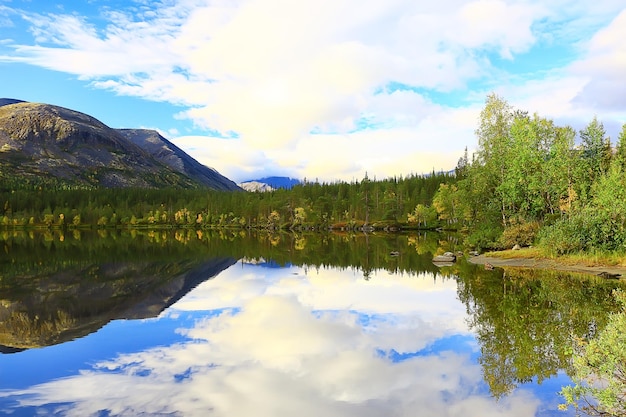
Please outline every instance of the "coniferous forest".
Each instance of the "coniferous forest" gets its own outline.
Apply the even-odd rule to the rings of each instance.
[[[331,228],[353,229],[367,224],[373,227],[434,227],[438,225],[436,211],[432,206],[432,200],[441,184],[453,183],[456,179],[454,174],[434,173],[426,176],[414,176],[377,181],[366,178],[358,182],[316,183],[305,182],[290,189],[280,189],[269,192],[231,192],[202,189],[74,189],[32,186],[11,188],[3,187],[1,193],[2,209],[0,213],[0,225],[5,228],[46,227],[80,228],[85,227],[188,227],[207,228],[218,227],[282,229],[286,228],[324,230]]]
[[[341,229],[345,230],[382,229],[389,230],[442,228],[464,232],[466,246],[481,249],[496,249],[534,245],[548,247],[556,254],[597,251],[623,253],[626,246],[626,124],[613,144],[601,122],[595,116],[585,128],[578,132],[569,126],[559,126],[552,120],[514,108],[496,94],[489,94],[475,129],[479,147],[470,155],[467,150],[453,171],[378,180],[365,177],[359,181],[326,183],[305,182],[290,189],[280,189],[269,192],[228,192],[203,189],[113,189],[107,188],[75,189],[42,179],[40,183],[24,182],[4,175],[0,184],[0,228],[96,228],[171,227],[318,230]]]

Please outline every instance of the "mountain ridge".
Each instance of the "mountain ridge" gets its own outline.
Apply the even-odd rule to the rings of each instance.
[[[135,129],[123,128],[125,129],[115,129],[132,142],[151,153],[154,157],[177,171],[184,173],[189,176],[206,185],[210,186],[217,182],[225,189],[233,191],[241,188],[231,180],[222,175],[216,169],[203,165],[180,148],[154,130],[146,129]]]
[[[155,188],[171,186],[178,187],[203,187],[228,191],[241,190],[236,184],[213,169],[203,165],[154,131],[139,129],[113,129],[92,116],[78,111],[44,103],[33,103],[15,99],[1,98],[0,103],[0,181],[76,187],[144,187]]]
[[[238,184],[241,187],[249,191],[270,191],[275,190],[279,188],[290,189],[294,186],[302,183],[302,181],[298,179],[293,178],[284,176],[271,176],[265,177],[259,179],[255,179],[244,181]]]

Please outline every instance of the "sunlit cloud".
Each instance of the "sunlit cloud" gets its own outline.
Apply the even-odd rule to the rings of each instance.
[[[626,44],[622,41],[626,36],[626,8],[606,27],[596,33],[587,44],[587,52],[583,59],[573,64],[572,69],[574,73],[589,77],[588,82],[576,97],[576,101],[591,108],[601,110],[608,110],[622,116],[626,105],[626,87],[623,81],[623,76],[626,72]]]
[[[32,41],[1,41],[0,62],[21,62],[72,74],[96,87],[121,95],[175,104],[177,118],[190,121],[196,138],[206,131],[237,138],[234,147],[240,151],[230,157],[212,149],[217,140],[209,135],[201,143],[197,138],[193,156],[237,180],[274,169],[303,177],[327,179],[347,179],[375,171],[380,177],[452,169],[464,147],[474,148],[475,117],[488,91],[511,92],[503,97],[532,107],[527,109],[578,121],[599,112],[615,124],[624,117],[620,77],[624,70],[624,5],[616,0],[595,2],[475,0],[455,0],[440,4],[398,0],[383,2],[347,0],[301,1],[294,3],[277,0],[217,1],[186,0],[148,3],[117,10],[101,8],[96,19],[67,10],[62,14],[31,13],[6,6],[0,9],[0,19],[28,23]],[[552,60],[549,54],[535,56],[536,70],[519,74],[515,64],[522,58],[528,60],[544,47],[562,47],[568,56]],[[391,82],[409,87],[401,92],[387,89]],[[387,162],[397,155],[411,155],[395,163]],[[251,155],[257,155],[256,165],[248,165]],[[435,141],[446,149],[432,151]],[[337,156],[348,146],[350,156]],[[326,136],[332,137],[334,146],[328,147]],[[367,141],[379,141],[377,148]],[[409,148],[405,137],[412,137]]]
[[[272,149],[256,150],[246,147],[242,139],[228,139],[205,137],[180,137],[172,140],[175,144],[196,157],[201,162],[218,170],[230,178],[240,181],[251,178],[259,178],[276,173],[297,178],[306,178],[311,181],[360,180],[367,174],[371,178],[385,178],[391,174],[396,175],[418,174],[439,171],[444,167],[455,167],[466,146],[471,151],[477,146],[473,134],[475,121],[480,111],[479,107],[446,111],[436,106],[431,106],[432,112],[429,116],[423,116],[415,126],[406,126],[413,120],[404,120],[418,117],[413,115],[397,113],[398,125],[383,129],[371,128],[343,134],[330,133],[308,134],[297,143],[294,149]],[[382,104],[377,100],[377,106]]]

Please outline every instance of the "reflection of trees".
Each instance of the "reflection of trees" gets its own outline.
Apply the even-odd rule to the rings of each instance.
[[[157,260],[162,261],[214,256],[240,258],[263,258],[281,264],[306,265],[312,267],[322,267],[328,265],[341,268],[357,268],[369,273],[380,269],[401,273],[429,272],[437,274],[440,270],[432,264],[432,256],[440,247],[444,250],[455,250],[456,238],[430,231],[426,234],[367,233],[355,232],[331,233],[285,233],[274,231],[258,231],[234,229],[203,230],[187,229],[174,230],[170,229],[132,229],[128,230],[108,230],[105,237],[84,230],[76,236],[55,231],[47,234],[16,232],[12,234],[0,234],[0,244],[8,254],[7,263],[0,259],[0,275],[10,276],[30,268],[55,270],[59,263],[66,267],[70,264],[77,266],[110,259],[123,260]],[[400,256],[390,256],[396,253]]]
[[[235,257],[260,258],[271,260],[279,264],[305,265],[311,267],[319,267],[330,266],[342,268],[354,268],[362,271],[365,278],[372,275],[377,269],[400,273],[409,273],[428,272],[436,274],[440,271],[432,262],[432,255],[438,246],[438,238],[441,239],[441,235],[430,231],[428,236],[414,234],[374,233],[349,232],[337,233],[288,233],[278,234],[281,238],[277,240],[275,233],[253,233],[248,236],[238,236],[233,239],[220,241],[220,251]],[[209,240],[209,246],[215,244]],[[300,244],[305,238],[306,244]]]
[[[604,327],[608,312],[616,307],[610,295],[617,284],[591,276],[552,271],[514,269],[485,271],[473,266],[467,266],[460,274],[458,290],[460,300],[466,304],[469,315],[469,324],[476,332],[481,350],[480,362],[483,368],[484,377],[494,396],[498,397],[509,392],[518,385],[536,379],[538,383],[556,374],[561,368],[570,371],[573,337],[585,338],[595,329]]]
[[[73,234],[57,231],[0,233],[0,245],[6,254],[0,260],[0,345],[26,348],[57,343],[87,334],[96,330],[113,318],[129,318],[156,315],[182,291],[193,283],[211,276],[210,268],[218,270],[241,258],[256,259],[262,258],[275,263],[317,267],[353,268],[361,271],[366,280],[381,269],[396,273],[439,272],[438,268],[432,264],[432,253],[425,249],[436,248],[440,235],[430,232],[428,238],[422,235],[345,233],[341,234],[322,233],[296,234],[219,229],[215,231],[188,229],[176,230],[162,229],[152,230],[134,229],[129,231],[111,230],[98,234],[86,230]],[[224,262],[213,265],[211,260]]]
[[[571,406],[589,415],[600,416],[626,416],[626,335],[624,331],[626,327],[626,293],[622,291],[615,291],[615,296],[621,305],[621,311],[611,314],[608,324],[597,336],[588,341],[581,341],[577,349],[573,363],[574,373],[572,379],[574,384],[563,388],[561,392],[566,402],[560,408]]]

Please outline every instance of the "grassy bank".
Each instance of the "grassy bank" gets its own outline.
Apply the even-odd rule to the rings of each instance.
[[[549,248],[537,247],[529,247],[518,250],[509,250],[493,251],[485,253],[484,255],[490,257],[506,259],[537,259],[554,261],[566,265],[582,265],[590,267],[612,266],[617,267],[626,267],[626,253],[603,252],[599,251],[559,255]]]

